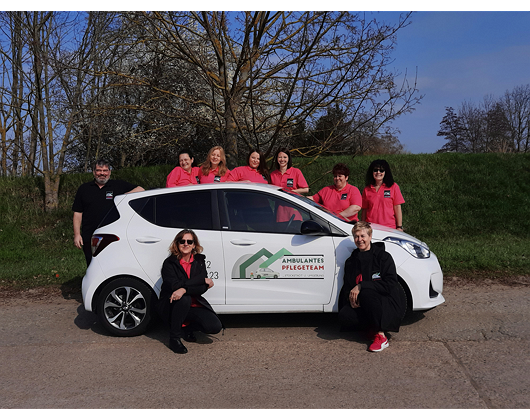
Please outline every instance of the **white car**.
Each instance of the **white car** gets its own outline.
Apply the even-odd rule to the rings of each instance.
[[[193,229],[197,234],[207,259],[208,277],[213,279],[215,286],[207,291],[205,296],[218,314],[308,312],[338,312],[338,293],[343,283],[344,263],[355,247],[351,231],[352,224],[303,196],[283,190],[277,186],[249,183],[218,183],[159,189],[114,197],[116,208],[110,211],[92,237],[93,259],[82,282],[82,292],[85,309],[97,313],[102,324],[114,335],[127,336],[142,334],[151,320],[154,303],[160,292],[162,263],[169,254],[168,247],[178,232],[184,228]],[[407,297],[408,309],[416,311],[430,309],[443,303],[443,275],[437,258],[423,242],[403,232],[373,224],[373,242],[382,241],[395,262],[399,280]],[[276,221],[278,207],[285,214],[286,207],[291,216],[289,221]],[[274,274],[256,281],[258,275],[267,270]]]
[[[280,275],[279,273],[272,270],[268,268],[261,268],[257,269],[256,273],[251,272],[251,279],[254,275],[256,279],[260,279],[265,278],[263,279],[273,278],[277,279]]]

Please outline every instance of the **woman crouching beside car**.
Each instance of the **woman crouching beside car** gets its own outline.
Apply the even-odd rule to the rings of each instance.
[[[213,280],[207,277],[205,259],[198,238],[194,232],[186,229],[177,234],[169,249],[172,254],[164,261],[161,271],[163,281],[158,306],[159,312],[163,320],[169,323],[170,331],[169,348],[176,353],[183,354],[189,352],[180,339],[192,342],[197,341],[193,331],[201,331],[207,334],[216,334],[222,330],[222,324],[210,304],[202,295],[210,288],[214,286]]]
[[[361,221],[356,223],[352,230],[356,248],[345,262],[344,284],[339,295],[339,322],[345,327],[360,327],[368,331],[370,338],[373,342],[368,350],[374,352],[379,352],[389,346],[385,331],[399,331],[400,324],[406,310],[406,298],[397,278],[396,268],[392,256],[385,249],[384,242],[371,243],[372,235],[372,229],[369,223]]]

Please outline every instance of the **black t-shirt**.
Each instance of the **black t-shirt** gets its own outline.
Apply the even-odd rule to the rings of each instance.
[[[80,186],[76,194],[72,208],[74,212],[83,213],[82,220],[82,229],[81,227],[82,236],[88,236],[92,234],[107,213],[114,205],[114,197],[128,192],[137,187],[129,182],[118,180],[109,180],[101,189],[94,180]]]

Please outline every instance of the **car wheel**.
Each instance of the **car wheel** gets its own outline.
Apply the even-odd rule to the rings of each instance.
[[[105,328],[113,335],[125,337],[140,335],[145,332],[151,319],[151,315],[155,294],[150,288],[140,281],[132,278],[119,278],[112,281],[104,287],[99,297],[97,310],[99,319]]]
[[[276,275],[272,276],[276,279],[279,277]]]
[[[257,275],[257,277],[255,278],[260,279],[261,277],[261,275]]]

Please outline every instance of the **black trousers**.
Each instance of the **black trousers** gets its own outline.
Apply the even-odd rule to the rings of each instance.
[[[345,327],[352,328],[372,330],[375,332],[381,331],[382,307],[382,296],[374,290],[368,289],[363,290],[362,287],[358,297],[360,308],[353,308],[348,304],[341,308],[338,315],[340,324]]]
[[[83,244],[82,248],[85,256],[86,262],[88,267],[90,263],[92,258],[92,254],[91,243],[92,233],[91,232],[89,236],[83,235],[82,234]]]
[[[200,331],[206,334],[216,334],[220,332],[222,328],[222,323],[214,312],[204,307],[191,307],[191,296],[184,296],[180,299],[172,302],[169,306],[170,339],[183,338],[183,332],[182,323],[187,322],[190,324],[185,328],[193,331]]]

